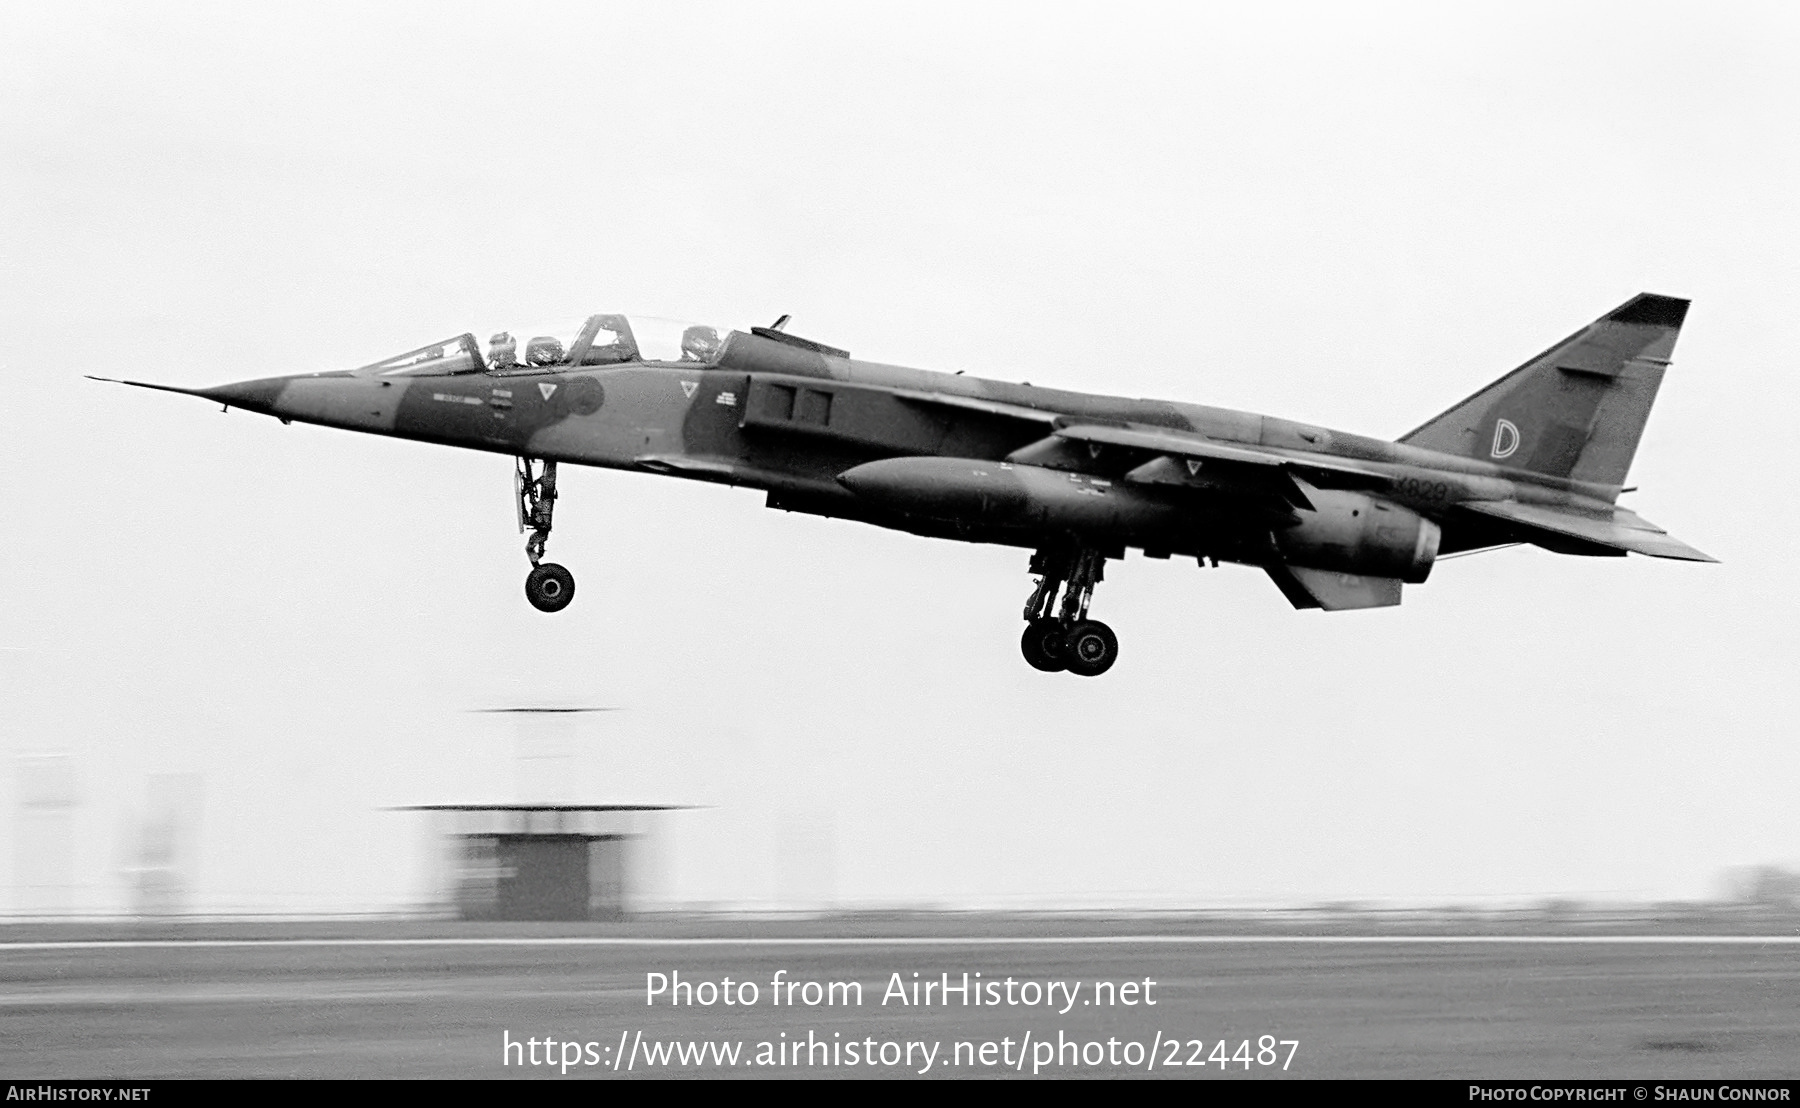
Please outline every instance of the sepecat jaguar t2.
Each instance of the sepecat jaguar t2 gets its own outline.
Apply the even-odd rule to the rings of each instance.
[[[1032,550],[1022,653],[1036,669],[1098,676],[1115,663],[1118,640],[1088,609],[1106,562],[1135,547],[1147,555],[1260,566],[1295,607],[1334,611],[1399,605],[1404,584],[1424,583],[1439,556],[1527,542],[1563,554],[1713,560],[1616,503],[1689,305],[1687,300],[1642,293],[1394,442],[1271,417],[1177,402],[1094,395],[874,363],[785,331],[787,318],[742,332],[621,314],[597,314],[564,334],[456,336],[354,370],[264,378],[199,390],[127,381],[276,417],[515,456],[516,498],[530,566],[525,594],[540,611],[560,611],[575,595],[572,574],[543,558],[553,521],[559,463],[629,469],[765,490],[768,507],[853,520],[939,538],[1012,545]]]

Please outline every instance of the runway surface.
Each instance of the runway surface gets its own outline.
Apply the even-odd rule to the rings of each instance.
[[[377,1077],[914,1076],[1139,1076],[1196,1078],[1433,1077],[1793,1078],[1800,1075],[1800,941],[1794,936],[1312,936],[1133,933],[1129,927],[959,927],[956,923],[899,929],[764,925],[699,928],[412,927],[207,927],[176,932],[0,930],[0,1071],[13,1078]],[[679,982],[699,989],[670,1004]]]

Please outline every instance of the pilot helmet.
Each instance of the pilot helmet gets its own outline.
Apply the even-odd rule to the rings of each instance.
[[[721,344],[716,330],[710,326],[695,325],[687,328],[683,333],[681,341],[681,351],[684,357],[702,361],[710,359],[717,353]]]
[[[554,337],[538,336],[529,340],[526,349],[526,359],[529,364],[536,366],[551,365],[562,361],[564,357],[564,349],[560,341]]]

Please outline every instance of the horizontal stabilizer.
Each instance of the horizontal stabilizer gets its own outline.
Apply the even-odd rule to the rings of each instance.
[[[1717,560],[1682,542],[1629,510],[1616,508],[1607,516],[1582,514],[1545,506],[1506,501],[1465,502],[1459,507],[1512,524],[1525,540],[1557,548],[1556,537],[1571,538],[1621,552],[1632,552],[1660,558],[1713,563]],[[1546,541],[1531,537],[1535,531]]]
[[[1402,583],[1399,579],[1358,575],[1278,564],[1265,567],[1269,575],[1296,609],[1318,608],[1328,611],[1351,610],[1395,606],[1402,602]]]

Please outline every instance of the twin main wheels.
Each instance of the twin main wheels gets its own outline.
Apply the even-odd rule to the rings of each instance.
[[[554,563],[541,563],[531,570],[526,581],[525,589],[528,600],[537,609],[544,612],[556,612],[567,606],[572,600],[575,586],[572,574],[566,568]]]
[[[1022,653],[1029,664],[1040,671],[1055,672],[1066,670],[1080,676],[1097,676],[1107,671],[1117,659],[1118,643],[1113,631],[1105,624],[1098,621],[1079,621],[1071,625],[1057,620],[1037,620],[1027,625],[1021,640]]]

